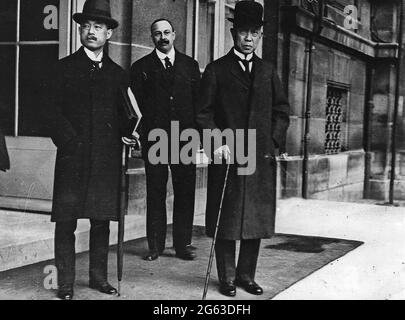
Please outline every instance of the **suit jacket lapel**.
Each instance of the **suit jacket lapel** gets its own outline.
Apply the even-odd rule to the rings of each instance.
[[[250,108],[249,123],[252,116],[255,112],[257,108],[261,104],[257,103],[260,98],[261,91],[263,85],[267,85],[265,80],[270,76],[266,70],[263,65],[263,61],[256,55],[254,55],[254,69],[253,67],[254,77],[251,91]]]
[[[230,71],[234,78],[238,80],[244,87],[249,88],[250,88],[250,83],[249,79],[247,79],[237,59],[234,55],[234,54],[231,49],[227,56],[229,61],[230,67]]]
[[[177,51],[176,52],[176,56],[174,66],[174,83],[173,92],[176,93],[180,91],[184,90],[184,85],[186,81],[190,79],[190,74],[188,74],[189,71],[184,62],[184,56]]]
[[[155,92],[157,93],[162,89],[167,91],[167,87],[164,82],[165,82],[164,75],[165,69],[157,54],[155,49],[149,56],[150,60],[151,72],[152,72],[154,87],[155,85]]]
[[[254,66],[253,70],[254,74],[253,85],[252,87],[257,89],[258,88],[262,85],[264,79],[268,77],[270,77],[263,66],[263,61],[256,55],[255,54],[253,59],[254,63]]]
[[[155,72],[161,72],[165,70],[162,63],[157,55],[156,50],[156,49],[150,54],[150,58],[152,63],[152,70]]]

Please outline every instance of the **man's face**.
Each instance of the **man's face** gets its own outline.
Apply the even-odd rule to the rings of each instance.
[[[231,30],[234,42],[234,45],[237,50],[246,55],[253,53],[257,48],[262,37],[262,27],[237,27]]]
[[[169,22],[165,21],[159,21],[153,25],[151,30],[152,34],[152,39],[154,43],[156,48],[160,51],[167,54],[173,47],[174,41],[176,36],[175,32]]]
[[[112,29],[108,28],[106,24],[98,21],[89,20],[82,23],[79,28],[80,32],[80,37],[82,45],[88,49],[92,51],[96,51],[102,49],[107,41],[111,38],[113,32]]]

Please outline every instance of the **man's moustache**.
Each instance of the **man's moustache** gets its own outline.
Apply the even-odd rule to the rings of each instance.
[[[93,40],[97,41],[97,38],[95,37],[90,37],[86,38],[89,40]]]
[[[157,44],[161,45],[165,44],[169,44],[169,41],[159,41],[159,43]]]

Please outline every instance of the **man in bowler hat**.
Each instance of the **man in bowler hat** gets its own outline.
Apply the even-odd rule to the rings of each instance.
[[[147,156],[153,143],[147,140],[150,132],[156,129],[164,130],[168,136],[168,140],[171,141],[171,125],[173,120],[178,123],[180,132],[186,129],[195,128],[195,110],[198,94],[200,79],[200,72],[198,64],[195,60],[176,50],[174,46],[176,35],[173,24],[168,19],[158,19],[151,24],[151,36],[156,48],[148,55],[137,61],[131,66],[131,85],[139,104],[143,116],[142,121],[141,137],[143,157],[145,161],[147,192],[147,235],[149,252],[144,258],[149,261],[156,260],[165,248],[166,228],[167,222],[166,201],[168,174],[169,166],[171,171],[174,194],[173,223],[173,244],[178,258],[185,260],[192,260],[196,257],[191,247],[195,195],[196,165],[183,163],[178,151],[171,152],[171,142],[166,148],[169,152],[168,163],[155,163]],[[180,150],[185,143],[180,141]]]
[[[230,129],[234,132],[239,129],[246,131],[250,129],[256,130],[256,148],[249,148],[256,160],[256,171],[250,175],[239,175],[243,164],[235,163],[230,165],[229,177],[224,197],[215,252],[221,293],[227,296],[236,296],[236,285],[241,287],[251,294],[258,295],[263,294],[263,289],[255,280],[256,269],[261,239],[271,237],[274,233],[276,198],[276,150],[285,144],[286,133],[289,123],[289,105],[276,72],[272,66],[258,57],[255,51],[262,37],[263,15],[263,8],[261,4],[251,1],[241,1],[236,4],[234,19],[229,19],[233,24],[232,33],[234,46],[227,55],[208,65],[204,73],[201,85],[201,98],[198,105],[197,122],[202,129]],[[207,235],[213,237],[216,225],[227,166],[223,164],[209,164],[208,177],[206,224]],[[214,156],[229,160],[233,151],[222,143],[222,135],[218,134],[215,138],[221,147],[213,152]],[[236,241],[240,239],[240,248],[237,266],[235,262]],[[236,141],[237,148],[243,146],[245,141]]]
[[[77,225],[77,219],[90,219],[90,242],[89,287],[106,294],[116,294],[117,290],[107,282],[107,271],[109,244],[110,220],[118,220],[120,205],[120,179],[122,146],[120,137],[132,134],[133,125],[125,115],[125,108],[119,103],[120,89],[128,87],[128,80],[124,70],[109,58],[104,48],[119,23],[111,17],[109,0],[87,0],[84,5],[83,12],[74,14],[72,19],[79,24],[80,38],[82,46],[77,52],[59,61],[52,72],[52,79],[44,84],[44,109],[43,116],[45,125],[57,148],[52,217],[52,221],[56,222],[55,233],[55,261],[58,272],[58,298],[66,300],[72,300],[75,275],[75,232]]]

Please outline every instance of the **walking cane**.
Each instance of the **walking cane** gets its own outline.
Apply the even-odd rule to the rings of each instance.
[[[124,248],[123,248],[125,228],[125,217],[128,211],[129,193],[129,185],[128,162],[130,157],[133,157],[136,151],[140,152],[141,144],[139,140],[139,136],[134,135],[130,137],[123,137],[122,140],[123,144],[122,157],[121,186],[120,192],[120,210],[118,224],[118,233],[117,256],[117,267],[118,289],[118,296],[122,295],[121,294],[121,284],[123,276],[123,264]]]
[[[124,253],[123,246],[124,241],[125,221],[125,215],[127,214],[128,206],[128,197],[129,181],[129,177],[127,173],[128,167],[129,146],[124,142],[123,145],[122,157],[121,186],[121,198],[120,205],[121,203],[118,225],[118,234],[117,257],[117,266],[118,288],[118,296],[122,295],[121,294],[121,283],[123,275],[123,257]]]
[[[215,231],[211,247],[207,272],[205,282],[204,290],[202,300],[206,300],[210,278],[213,260],[215,247],[216,243],[219,226],[221,214],[222,212],[222,208],[225,192],[228,180],[230,165],[229,161],[228,160],[225,178],[221,198],[219,210],[217,219]]]

